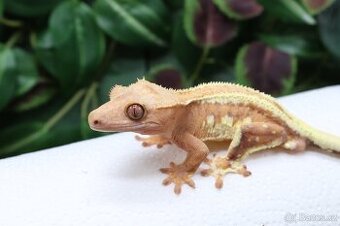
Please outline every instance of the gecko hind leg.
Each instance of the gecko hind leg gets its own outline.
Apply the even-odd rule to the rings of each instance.
[[[214,156],[213,159],[208,159],[204,162],[209,165],[210,168],[202,170],[201,173],[202,176],[211,176],[215,177],[215,187],[219,189],[223,188],[223,177],[228,173],[234,173],[239,174],[245,177],[250,176],[251,172],[247,170],[247,167],[240,162],[242,161],[228,160],[227,158],[219,156]]]
[[[157,148],[161,148],[165,145],[167,144],[171,144],[170,140],[169,139],[164,137],[164,136],[159,135],[155,135],[147,137],[143,137],[136,135],[135,137],[137,141],[140,141],[144,147],[148,147],[154,145],[156,145]]]
[[[266,149],[281,146],[287,139],[287,133],[283,127],[274,123],[254,122],[247,122],[249,123],[244,123],[236,127],[236,131],[233,139],[228,149],[226,156],[222,157],[220,156],[216,156],[205,162],[209,165],[209,169],[205,169],[200,173],[204,176],[215,176],[215,186],[219,189],[223,187],[223,178],[226,173],[236,173],[245,176],[251,175],[251,172],[247,170],[247,168],[242,162],[249,154]]]

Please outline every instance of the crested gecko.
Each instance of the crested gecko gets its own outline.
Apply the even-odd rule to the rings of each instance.
[[[116,85],[111,89],[109,101],[91,112],[88,117],[88,123],[93,130],[107,132],[119,132],[130,131],[145,135],[151,135],[147,137],[135,137],[145,146],[155,145],[159,148],[167,144],[174,144],[185,151],[187,155],[183,163],[177,164],[171,162],[168,168],[161,168],[161,172],[169,175],[163,181],[164,186],[174,183],[174,193],[179,194],[184,183],[195,189],[195,184],[191,177],[203,162],[207,163],[209,167],[200,173],[204,176],[214,176],[216,188],[222,188],[224,175],[228,173],[236,173],[248,177],[251,173],[242,162],[248,155],[262,150],[278,148],[294,151],[300,151],[305,150],[307,146],[314,146],[329,151],[340,152],[340,138],[311,127],[285,110],[273,97],[251,88],[229,83],[215,82],[199,85],[193,88],[178,90],[165,88],[142,79],[127,87]],[[209,147],[209,142],[225,142],[227,150],[226,156],[218,156],[208,159]]]

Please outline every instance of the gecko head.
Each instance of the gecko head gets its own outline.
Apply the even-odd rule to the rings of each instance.
[[[164,130],[166,130],[175,114],[171,108],[159,107],[165,105],[167,100],[173,101],[176,97],[174,90],[167,89],[145,80],[138,80],[137,82],[126,87],[115,85],[110,93],[110,100],[106,103],[91,112],[88,117],[88,122],[92,130],[107,132],[119,132],[130,131],[148,135],[160,133]]]

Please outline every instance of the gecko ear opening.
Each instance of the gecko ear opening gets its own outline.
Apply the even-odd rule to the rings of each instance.
[[[145,110],[143,106],[139,104],[135,103],[130,105],[126,108],[125,112],[128,117],[129,118],[134,121],[135,121],[139,120],[143,118],[145,114]]]

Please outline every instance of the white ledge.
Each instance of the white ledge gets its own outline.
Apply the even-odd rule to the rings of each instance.
[[[284,225],[295,219],[297,224],[290,225],[329,225],[340,224],[340,159],[337,155],[310,151],[297,154],[289,154],[282,152],[270,152],[258,153],[246,160],[246,164],[253,174],[247,178],[232,174],[225,176],[223,190],[215,190],[213,178],[202,177],[197,173],[194,177],[196,190],[184,186],[180,196],[174,195],[172,186],[165,187],[160,184],[165,175],[161,174],[158,169],[167,166],[170,161],[180,162],[185,154],[174,146],[169,146],[160,150],[153,148],[143,148],[133,137],[133,133],[121,133],[37,152],[0,160],[0,225],[9,226],[23,225],[27,226],[64,225],[100,226],[109,225],[239,225]],[[279,100],[287,109],[310,124],[323,130],[340,135],[340,86],[334,86],[284,97]],[[314,213],[326,217],[337,215],[335,219],[321,222],[315,221],[310,222],[299,219],[299,215],[313,217]]]

